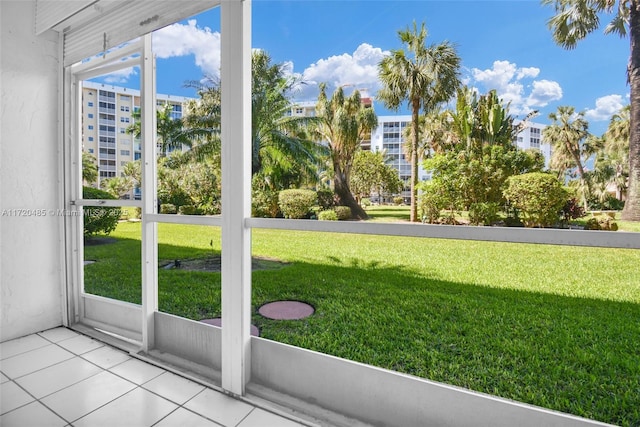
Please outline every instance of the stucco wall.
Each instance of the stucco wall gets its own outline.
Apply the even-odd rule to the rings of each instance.
[[[0,279],[1,283],[0,306],[0,342],[62,324],[60,245],[60,218],[49,212],[59,208],[58,163],[58,85],[59,78],[58,43],[57,33],[49,32],[36,37],[34,33],[34,1],[4,1],[0,2],[1,102],[0,125],[0,249]]]

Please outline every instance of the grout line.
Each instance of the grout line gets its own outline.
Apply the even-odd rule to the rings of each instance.
[[[257,409],[256,408],[255,406],[234,426],[236,427],[240,426],[245,419],[253,412]]]

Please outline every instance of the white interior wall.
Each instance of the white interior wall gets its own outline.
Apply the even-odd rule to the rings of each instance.
[[[0,246],[0,342],[62,324],[62,303],[60,225],[63,218],[50,211],[61,208],[60,203],[58,166],[59,52],[58,34],[50,30],[36,37],[34,19],[35,1],[4,1],[0,2],[1,107],[0,122]]]

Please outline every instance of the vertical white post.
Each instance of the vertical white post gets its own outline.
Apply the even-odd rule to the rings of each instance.
[[[156,156],[156,129],[155,62],[153,56],[151,42],[152,38],[151,34],[144,35],[141,69],[141,134],[142,156],[142,180],[141,184],[142,196],[142,255],[142,308],[143,318],[142,323],[143,351],[148,351],[154,348],[154,313],[158,307],[157,276],[157,223],[147,220],[149,214],[155,213],[157,209]]]
[[[251,232],[245,225],[245,219],[251,216],[251,4],[250,0],[223,0],[221,4],[221,91],[222,107],[221,126],[222,148],[222,266],[221,270],[222,290],[222,389],[237,395],[243,395],[250,376],[251,271]]]

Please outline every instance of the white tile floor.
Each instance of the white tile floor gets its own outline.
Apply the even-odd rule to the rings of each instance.
[[[162,369],[131,357],[128,354],[66,328],[58,328],[0,343],[0,426],[5,427],[75,426],[82,427],[106,426],[139,427],[206,427],[210,426],[241,427],[297,427],[301,424],[233,398]]]

